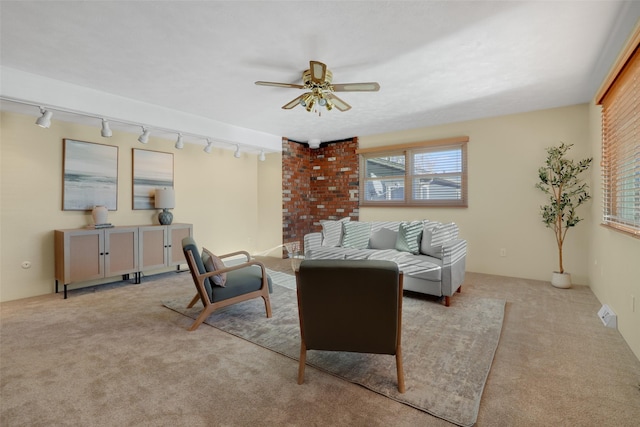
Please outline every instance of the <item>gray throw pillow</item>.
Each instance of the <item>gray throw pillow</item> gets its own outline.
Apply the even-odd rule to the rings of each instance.
[[[222,269],[226,267],[220,258],[215,255],[209,251],[205,248],[203,248],[203,252],[201,257],[206,271],[210,272]],[[221,287],[225,287],[226,282],[227,278],[227,273],[221,273],[221,274],[212,276],[209,278],[211,283],[217,286]]]

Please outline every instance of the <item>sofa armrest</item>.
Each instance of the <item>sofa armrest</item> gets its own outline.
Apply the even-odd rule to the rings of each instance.
[[[467,242],[463,239],[454,239],[444,243],[442,247],[442,294],[445,296],[452,296],[460,286],[464,280],[466,264]]]
[[[304,251],[306,257],[309,250],[321,248],[322,243],[322,232],[316,232],[314,233],[309,233],[304,236]]]

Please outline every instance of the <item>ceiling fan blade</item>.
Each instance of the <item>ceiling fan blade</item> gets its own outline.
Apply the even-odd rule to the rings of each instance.
[[[330,93],[326,93],[325,96],[333,105],[341,111],[346,111],[352,108],[351,107],[351,106],[336,96]]]
[[[362,91],[379,91],[380,85],[376,82],[368,82],[364,83],[357,83],[335,84],[332,85],[334,91],[337,92]]]
[[[301,85],[297,84],[280,83],[276,82],[256,81],[255,83],[256,85],[271,86],[287,88],[289,88],[304,89],[305,87]]]
[[[300,101],[305,94],[302,94],[283,106],[282,105],[282,109],[291,109],[299,105]]]
[[[326,76],[326,64],[316,61],[310,61],[310,68],[311,78],[313,82],[318,83],[324,83]]]

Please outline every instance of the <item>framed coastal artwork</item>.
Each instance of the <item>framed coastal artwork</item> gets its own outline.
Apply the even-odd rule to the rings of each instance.
[[[62,210],[92,210],[94,206],[103,205],[109,210],[117,211],[118,157],[118,147],[114,146],[74,140],[70,139],[63,139],[63,187]]]
[[[133,149],[133,210],[154,209],[155,190],[159,188],[173,188],[174,183],[173,172],[173,154],[169,153],[138,149]]]

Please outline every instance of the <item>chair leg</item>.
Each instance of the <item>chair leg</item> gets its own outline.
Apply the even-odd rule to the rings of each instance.
[[[188,331],[193,331],[197,329],[207,318],[214,311],[211,306],[209,306],[203,310],[197,318],[189,328]]]
[[[450,299],[451,297],[449,296],[445,296],[444,299],[446,308],[447,307],[451,306],[450,305]]]
[[[457,290],[458,293],[461,293],[461,290],[462,286],[460,285]]]
[[[304,380],[304,376],[306,360],[306,347],[304,343],[305,342],[301,342],[299,363],[298,378],[298,384],[303,384]]]
[[[401,348],[398,348],[396,354],[397,375],[398,379],[398,390],[400,393],[404,393],[405,391],[404,373],[403,368],[402,353]]]
[[[199,294],[196,294],[191,301],[187,307],[188,308],[192,308],[195,304],[197,302],[201,299],[200,298]]]
[[[264,294],[262,297],[264,301],[265,305],[267,319],[272,317],[272,312],[270,303],[270,299],[268,296],[264,296]]]

